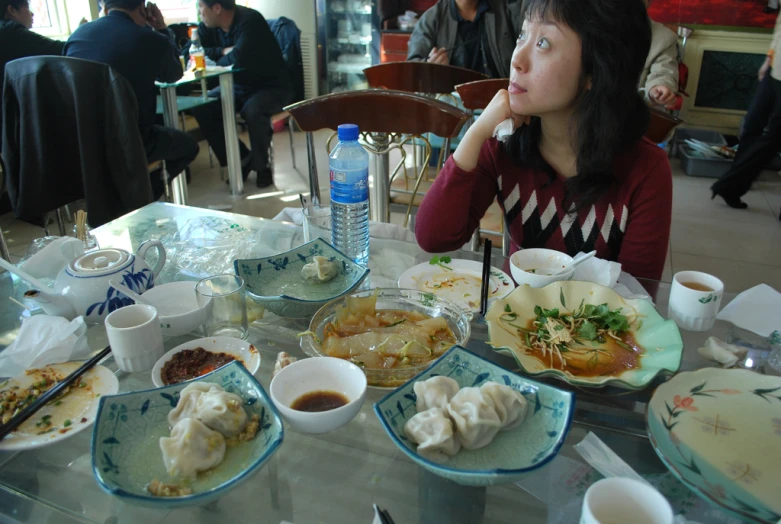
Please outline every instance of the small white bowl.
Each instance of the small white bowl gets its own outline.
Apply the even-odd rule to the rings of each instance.
[[[510,258],[510,267],[512,277],[519,286],[528,285],[533,288],[542,288],[553,282],[562,281],[571,279],[574,273],[574,268],[557,275],[546,275],[528,272],[532,269],[545,269],[556,270],[561,269],[565,266],[572,263],[573,258],[561,252],[548,249],[525,249],[515,252]]]
[[[158,285],[144,292],[142,296],[156,307],[164,336],[171,337],[184,335],[197,329],[206,322],[209,313],[212,306],[211,300],[202,306],[198,305],[195,292],[195,282],[187,281],[182,281]]]
[[[193,340],[182,344],[165,353],[155,364],[152,370],[152,381],[156,387],[166,387],[160,374],[165,363],[169,361],[175,354],[188,349],[192,350],[200,347],[208,351],[216,353],[225,353],[233,356],[241,361],[250,374],[254,375],[258,371],[261,361],[261,357],[258,351],[253,345],[246,341],[240,339],[229,337],[207,337]]]
[[[367,379],[362,369],[346,360],[329,357],[314,357],[295,362],[283,368],[272,380],[269,389],[271,398],[283,418],[294,430],[305,433],[323,433],[334,430],[350,422],[361,409],[367,391]],[[325,390],[343,394],[350,401],[345,405],[329,411],[319,412],[307,412],[295,410],[290,407],[299,397],[308,393]]]

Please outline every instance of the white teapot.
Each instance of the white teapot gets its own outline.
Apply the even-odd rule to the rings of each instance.
[[[166,260],[165,249],[159,241],[154,240],[142,243],[135,255],[124,250],[115,248],[102,249],[84,254],[70,262],[58,275],[53,289],[43,286],[26,292],[25,297],[37,302],[47,314],[72,319],[81,315],[87,322],[101,323],[109,313],[126,305],[133,304],[132,300],[114,289],[108,282],[113,279],[119,281],[132,290],[140,294],[152,287]],[[150,268],[144,259],[149,248],[156,248],[158,252],[158,259],[154,268]],[[27,275],[14,271],[24,279],[30,281]],[[38,282],[33,279],[31,283],[38,286]]]

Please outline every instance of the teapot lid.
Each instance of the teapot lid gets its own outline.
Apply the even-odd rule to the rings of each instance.
[[[118,269],[127,263],[130,257],[129,253],[120,249],[102,249],[84,254],[69,264],[69,269],[75,273],[87,274],[91,276],[95,276],[101,273]]]

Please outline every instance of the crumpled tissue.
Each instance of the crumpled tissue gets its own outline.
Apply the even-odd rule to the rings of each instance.
[[[63,362],[87,357],[91,351],[89,347],[86,333],[88,329],[82,316],[70,321],[61,317],[45,315],[35,315],[24,320],[21,328],[16,338],[0,355],[0,376],[7,377],[17,376],[26,370],[37,368],[50,364]]]
[[[733,366],[741,359],[746,356],[748,349],[744,347],[729,344],[715,337],[711,336],[706,341],[704,345],[697,350],[699,354],[708,359],[719,363],[728,368]]]

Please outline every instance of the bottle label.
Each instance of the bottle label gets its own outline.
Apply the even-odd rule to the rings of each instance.
[[[369,199],[368,176],[368,168],[347,171],[331,170],[330,171],[331,201],[340,204],[355,204],[367,201]]]

